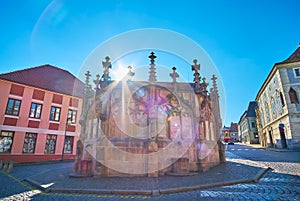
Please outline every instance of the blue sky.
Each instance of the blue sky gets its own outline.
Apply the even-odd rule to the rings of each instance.
[[[115,35],[136,29],[151,28],[159,28],[174,31],[184,35],[198,43],[209,55],[215,64],[221,75],[226,94],[226,117],[222,123],[228,125],[232,122],[237,122],[248,105],[249,101],[253,100],[267,75],[274,64],[285,59],[297,48],[300,41],[300,14],[299,10],[300,4],[298,0],[267,0],[258,1],[249,0],[205,1],[197,0],[193,1],[185,0],[146,1],[142,0],[104,1],[89,0],[85,1],[76,0],[72,1],[29,0],[2,0],[0,11],[1,27],[0,48],[0,73],[4,73],[25,68],[46,64],[51,64],[65,69],[77,76],[80,71],[81,67],[87,57],[97,46]]]

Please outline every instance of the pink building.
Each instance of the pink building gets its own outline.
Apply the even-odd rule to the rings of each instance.
[[[69,72],[50,65],[45,65],[7,73],[0,75],[0,87],[1,91],[0,102],[0,159],[10,160],[14,159],[16,163],[34,162],[41,161],[68,159],[73,159],[76,155],[76,143],[79,138],[80,130],[79,119],[81,111],[84,84]]]

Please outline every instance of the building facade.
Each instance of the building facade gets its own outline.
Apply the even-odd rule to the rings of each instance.
[[[239,141],[238,132],[238,124],[236,123],[231,122],[230,128],[229,131],[230,135],[230,139],[234,141],[235,142]]]
[[[66,71],[50,65],[46,65],[2,74],[0,76],[0,86],[1,90],[0,103],[0,159],[9,160],[14,159],[15,163],[21,163],[51,160],[72,159],[76,157],[76,143],[79,138],[80,129],[79,118],[81,113],[82,97],[84,85],[75,77],[70,73]]]
[[[230,127],[223,126],[221,130],[221,132],[220,136],[222,141],[225,142],[229,142],[227,141],[231,139],[230,134]]]
[[[257,116],[257,124],[262,146],[278,148],[300,149],[300,102],[299,98],[300,94],[300,47],[299,45],[295,52],[285,60],[275,64],[259,91],[256,97],[256,102],[259,104],[256,110]]]
[[[249,104],[247,109],[243,114],[240,119],[238,124],[239,130],[239,134],[241,142],[249,144],[259,144],[259,138],[257,126],[256,121],[256,115],[255,110],[257,106],[257,104],[255,101],[251,101]]]

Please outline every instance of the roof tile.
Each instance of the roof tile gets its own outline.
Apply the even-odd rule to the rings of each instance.
[[[0,79],[2,79],[14,82],[31,86],[51,91],[68,95],[79,97],[83,97],[84,83],[77,78],[69,72],[65,70],[59,68],[48,64],[40,66],[25,69],[7,73],[0,74]]]

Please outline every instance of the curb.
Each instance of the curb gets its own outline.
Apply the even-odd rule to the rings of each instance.
[[[58,188],[54,189],[47,189],[46,192],[66,193],[70,193],[95,194],[112,194],[129,195],[154,195],[155,193],[151,190],[121,190],[103,189],[63,189]]]
[[[44,191],[48,190],[46,188],[42,186],[43,185],[35,181],[28,178],[26,178],[22,180],[25,181],[34,186],[43,191]]]
[[[255,182],[256,184],[269,170],[273,170],[269,167],[265,167],[265,168],[259,171],[252,179],[238,180],[227,182],[217,183],[205,185],[200,185],[185,187],[176,188],[162,189],[143,190],[139,190],[109,189],[80,189],[52,188],[48,188],[48,189],[44,187],[39,183],[33,180],[28,178],[24,179],[24,181],[26,181],[39,189],[49,193],[51,192],[62,193],[71,193],[94,194],[109,194],[132,195],[147,195],[158,196],[162,194],[167,194],[185,192],[204,189],[213,188],[224,186],[227,186],[239,184],[243,184]]]
[[[273,170],[271,169],[273,168],[267,167],[266,168],[259,171],[253,179],[252,181],[256,183],[260,181],[259,180],[270,170]]]
[[[205,189],[209,188],[213,188],[217,187],[226,186],[238,184],[245,183],[251,183],[254,181],[251,179],[247,179],[245,180],[239,180],[228,182],[218,183],[206,185],[201,185],[186,187],[178,188],[164,189],[160,190],[161,195],[162,194],[166,194],[175,193],[191,191]]]
[[[57,164],[62,163],[66,163],[73,162],[76,160],[74,159],[66,159],[62,161],[60,160],[54,160],[42,161],[36,162],[20,163],[14,163],[14,166],[17,167],[24,166],[39,165]]]

